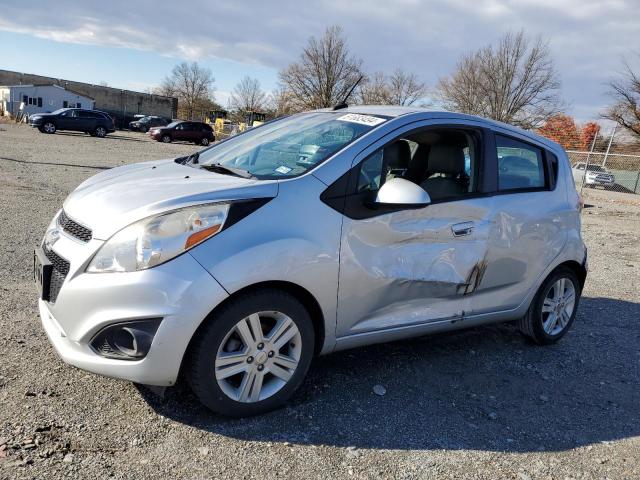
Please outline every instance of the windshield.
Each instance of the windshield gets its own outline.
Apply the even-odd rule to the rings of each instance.
[[[148,123],[151,119],[151,117],[143,117],[138,120],[139,123]]]
[[[56,110],[51,113],[51,114],[55,115],[59,114],[68,110],[68,108],[63,108]]]
[[[176,122],[169,123],[167,126],[167,128],[172,128],[176,126],[181,123],[183,122],[181,121],[174,121]]]
[[[197,163],[205,167],[218,164],[222,166],[245,170],[255,177],[261,179],[291,178],[302,174],[319,164],[344,147],[386,120],[376,116],[353,114],[346,114],[342,112],[320,112],[295,115],[271,122],[225,141],[200,153]]]

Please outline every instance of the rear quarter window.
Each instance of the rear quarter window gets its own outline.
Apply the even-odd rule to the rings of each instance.
[[[545,161],[542,149],[526,143],[507,137],[500,135],[496,135],[496,144],[498,163],[498,189],[502,191],[545,188],[546,186],[544,161]]]

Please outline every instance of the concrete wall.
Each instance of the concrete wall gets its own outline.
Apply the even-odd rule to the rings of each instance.
[[[0,97],[2,97],[0,110],[4,110],[8,113],[15,115],[19,112],[20,105],[25,95],[35,99],[42,98],[42,106],[25,103],[23,112],[30,115],[35,113],[50,112],[66,106],[75,106],[80,103],[81,108],[89,109],[93,109],[94,102],[91,98],[71,92],[57,86],[13,86],[8,88],[0,89]]]
[[[95,99],[95,109],[101,110],[121,116],[126,115],[142,114],[163,116],[173,118],[177,117],[177,99],[173,97],[168,97],[84,83],[32,74],[4,70],[0,70],[0,85],[43,84],[56,84]]]

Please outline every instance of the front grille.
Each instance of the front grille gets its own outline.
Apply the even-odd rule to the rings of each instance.
[[[55,303],[59,292],[66,277],[69,272],[70,267],[70,263],[52,250],[48,249],[45,246],[44,253],[53,266],[49,291],[49,302]]]
[[[90,241],[92,237],[92,231],[88,228],[81,225],[69,218],[63,210],[60,214],[58,219],[58,223],[61,228],[67,233],[76,238],[84,242]]]

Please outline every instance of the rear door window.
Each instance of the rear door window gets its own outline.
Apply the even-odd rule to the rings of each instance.
[[[498,189],[501,191],[529,189],[538,189],[546,187],[544,160],[542,149],[518,140],[500,135],[496,135],[496,143],[498,162]]]

